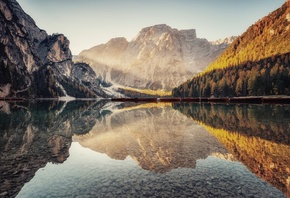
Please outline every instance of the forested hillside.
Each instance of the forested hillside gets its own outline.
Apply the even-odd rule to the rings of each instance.
[[[218,97],[250,96],[275,95],[290,95],[290,53],[286,53],[286,54],[274,56],[258,61],[249,61],[246,63],[235,66],[228,67],[224,69],[215,69],[203,75],[198,76],[176,88],[172,91],[174,96],[183,97],[209,97],[211,96]]]
[[[289,95],[290,66],[289,63],[290,41],[290,0],[276,10],[254,24],[244,33],[233,42],[216,61],[209,65],[205,71],[196,76],[191,80],[184,83],[172,91],[174,96],[189,97],[206,97],[213,96],[217,97],[234,96],[278,95],[282,94]]]

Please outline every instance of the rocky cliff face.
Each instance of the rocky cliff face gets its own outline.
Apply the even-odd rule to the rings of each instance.
[[[215,43],[207,41],[206,39],[197,38],[195,30],[180,30],[174,29],[166,25],[162,24],[142,29],[134,39],[129,42],[124,38],[114,38],[107,43],[93,47],[80,53],[78,59],[91,65],[96,72],[98,76],[106,81],[122,85],[136,88],[159,89],[165,89],[169,90],[180,83],[190,78],[195,74],[200,72],[210,63],[220,55],[232,40],[228,38],[228,43],[224,42]]]
[[[69,48],[69,41],[63,34],[48,35],[45,31],[38,28],[32,18],[24,12],[18,3],[14,0],[0,0],[0,97],[56,97],[69,95],[75,97],[94,97],[98,94],[90,88],[78,82],[71,72],[73,65],[71,52]]]

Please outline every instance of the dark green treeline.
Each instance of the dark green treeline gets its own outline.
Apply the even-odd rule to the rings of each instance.
[[[216,69],[204,74],[199,75],[175,88],[172,91],[172,95],[176,97],[228,97],[251,96],[280,95],[290,95],[290,53],[286,53],[286,54],[274,56],[255,62],[250,61],[241,65],[230,67],[223,69]]]

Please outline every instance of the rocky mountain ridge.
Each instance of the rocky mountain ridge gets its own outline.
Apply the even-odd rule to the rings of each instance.
[[[227,37],[223,39],[219,39],[215,41],[211,41],[211,42],[213,45],[217,45],[221,44],[230,45],[233,41],[234,43],[234,40],[238,37],[236,36],[231,36]]]
[[[143,28],[130,42],[123,38],[113,38],[105,44],[98,45],[90,49],[82,51],[78,57],[78,61],[88,63],[94,70],[99,78],[107,82],[114,84],[136,88],[157,90],[162,89],[171,90],[173,87],[190,78],[194,75],[204,70],[206,66],[217,58],[234,38],[230,38],[225,42],[215,43],[217,42],[210,42],[205,39],[197,38],[196,29],[184,30],[178,30],[170,27],[164,24]]]
[[[83,77],[74,75],[71,70],[75,67],[72,61],[72,55],[69,46],[69,41],[63,34],[57,34],[49,35],[43,30],[39,28],[31,17],[24,12],[16,0],[0,0],[0,88],[0,97],[42,97],[46,98],[67,96],[78,97],[106,97],[106,93],[97,92],[90,87],[82,83],[78,79]]]

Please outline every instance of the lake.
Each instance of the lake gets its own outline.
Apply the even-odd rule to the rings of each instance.
[[[102,101],[74,101],[70,102],[56,101],[10,102],[0,101],[0,197],[144,197],[285,197],[290,196],[290,105],[221,104],[201,103],[114,103]]]

